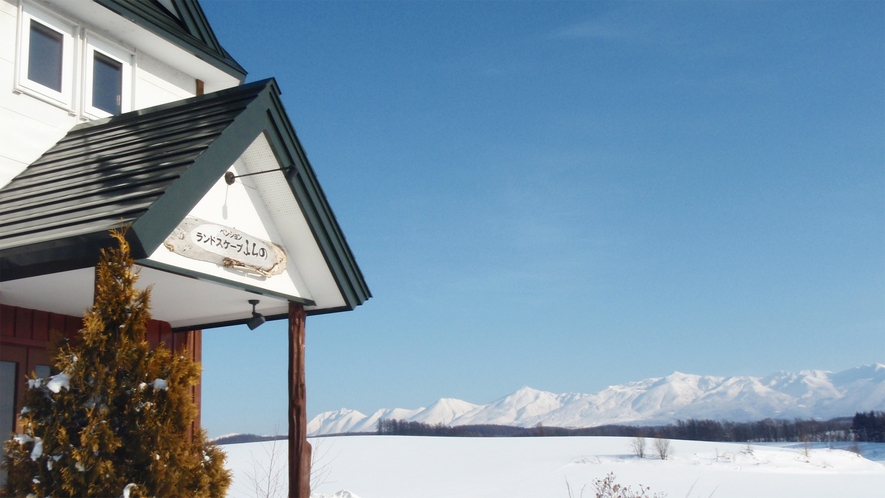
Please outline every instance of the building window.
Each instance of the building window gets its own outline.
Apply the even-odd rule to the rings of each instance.
[[[131,107],[131,90],[132,54],[121,47],[96,36],[88,32],[86,39],[86,60],[84,90],[84,112],[91,117],[104,117],[129,111]]]
[[[122,70],[123,64],[98,52],[94,52],[92,80],[92,102],[93,106],[106,112],[115,115],[121,113],[122,93]]]
[[[18,363],[9,361],[0,361],[0,457],[5,458],[5,451],[2,446],[5,446],[6,441],[10,438],[10,434],[14,431],[16,414],[15,411],[17,372]],[[4,469],[0,469],[0,485],[5,484],[7,473]]]
[[[75,46],[77,27],[28,3],[22,5],[18,58],[19,62],[16,90],[24,92],[68,109],[72,111],[72,103],[75,60]]]
[[[30,19],[30,26],[28,60],[28,71],[27,78],[57,92],[62,92],[63,55],[64,35],[32,19]]]
[[[36,364],[34,370],[35,375],[39,378],[47,378],[51,376],[51,367],[48,365]]]

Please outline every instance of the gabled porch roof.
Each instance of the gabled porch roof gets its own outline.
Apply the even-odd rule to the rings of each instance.
[[[97,261],[100,248],[110,245],[109,229],[127,225],[134,258],[143,266],[142,282],[155,284],[153,316],[178,328],[193,328],[247,321],[252,315],[246,298],[260,298],[259,311],[272,318],[285,316],[287,301],[302,302],[309,314],[351,310],[372,296],[281,103],[276,82],[271,79],[76,126],[50,150],[0,190],[0,302],[69,314],[91,304],[91,269]],[[239,220],[240,228],[247,227],[284,248],[292,265],[285,275],[257,278],[168,254],[163,243],[185,218],[197,214],[220,226]],[[236,185],[226,185],[222,177],[228,170],[236,174],[268,173],[236,179]],[[250,214],[251,218],[229,218],[229,199],[240,199],[232,207]],[[79,300],[65,295],[80,292]]]

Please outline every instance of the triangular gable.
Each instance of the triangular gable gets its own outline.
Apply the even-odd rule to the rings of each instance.
[[[131,224],[128,235],[135,256],[145,266],[174,271],[182,266],[161,257],[165,240],[187,217],[199,212],[201,203],[218,189],[226,171],[249,171],[253,148],[272,158],[274,166],[293,166],[286,171],[250,177],[248,183],[275,180],[277,190],[282,184],[291,206],[296,206],[304,230],[289,240],[309,240],[315,252],[310,267],[289,274],[289,289],[269,287],[260,281],[246,282],[243,288],[303,302],[314,313],[353,309],[371,295],[280,102],[275,81],[267,80],[191,99],[126,114],[78,126],[0,191],[0,280],[7,281],[94,266],[99,248],[109,245],[108,228]],[[262,206],[279,205],[257,197],[252,223],[262,227],[262,235],[284,241],[292,219],[260,212]],[[329,295],[329,281],[338,298],[318,300],[314,288]],[[325,284],[317,284],[323,278],[308,274],[319,266],[330,277]],[[226,280],[227,285],[239,285],[236,278]],[[300,249],[292,261],[308,252]],[[211,281],[213,276],[194,270]],[[220,281],[231,275],[214,275]],[[269,192],[267,185],[257,191]],[[304,268],[309,258],[300,262]]]
[[[195,54],[241,80],[245,78],[246,72],[220,44],[197,0],[166,0],[162,3],[149,0],[94,0],[99,4],[171,42]],[[173,13],[163,4],[169,4],[174,9]]]
[[[303,217],[264,133],[262,132],[227,171],[235,175],[251,175],[236,179],[229,184],[220,177],[158,248],[142,261],[145,265],[178,273],[196,275],[200,278],[229,283],[305,304],[308,308],[317,306],[317,299],[324,308],[338,308],[346,305],[337,289],[329,289],[330,280],[324,277],[327,271],[307,223]]]

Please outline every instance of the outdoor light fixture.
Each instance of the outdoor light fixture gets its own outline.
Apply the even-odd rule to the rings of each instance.
[[[289,166],[275,169],[261,171],[252,173],[248,173],[239,175],[235,175],[232,171],[228,171],[224,174],[224,178],[227,185],[234,185],[236,178],[251,176],[273,172],[280,171],[285,172],[296,167],[293,165]]]
[[[256,311],[256,306],[259,302],[259,300],[253,300],[255,299],[247,301],[253,306],[252,314],[252,318],[246,323],[250,330],[254,330],[265,322],[266,320],[264,316]]]

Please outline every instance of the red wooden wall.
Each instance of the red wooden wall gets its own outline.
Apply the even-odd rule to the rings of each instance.
[[[27,384],[27,377],[35,370],[37,365],[52,365],[49,348],[51,331],[59,332],[75,341],[78,332],[82,327],[82,318],[5,305],[0,304],[0,360],[18,363],[15,414],[20,410]],[[201,362],[201,330],[173,333],[169,324],[161,321],[151,320],[148,325],[146,338],[153,349],[161,343],[176,351],[184,348],[193,361]],[[192,388],[193,399],[198,408],[198,414],[193,427],[197,429],[200,425],[199,411],[201,400],[201,386],[198,384]]]

